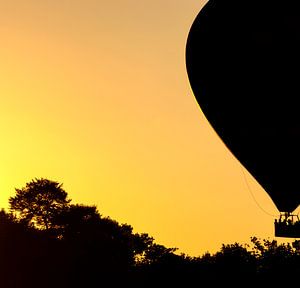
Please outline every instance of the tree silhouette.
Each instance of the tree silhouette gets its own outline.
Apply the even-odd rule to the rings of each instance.
[[[108,217],[103,217],[98,211],[96,206],[89,206],[82,204],[70,204],[66,193],[59,183],[45,179],[36,179],[21,189],[16,189],[16,196],[9,198],[11,213],[0,209],[0,275],[2,287],[10,288],[34,288],[43,287],[47,288],[108,287],[199,287],[206,283],[214,287],[218,285],[234,287],[242,287],[246,279],[247,285],[268,287],[272,285],[281,283],[285,285],[298,281],[298,276],[300,272],[300,241],[295,241],[291,244],[279,244],[274,240],[261,240],[255,237],[251,237],[251,243],[243,245],[238,243],[222,245],[221,249],[214,254],[206,253],[202,256],[192,257],[184,254],[176,255],[176,248],[169,248],[154,242],[154,238],[145,233],[133,233],[133,226],[126,224],[120,224],[115,220]]]
[[[52,228],[54,228],[57,238],[63,239],[80,238],[89,231],[93,231],[98,224],[101,216],[97,210],[97,206],[90,206],[79,204],[74,205],[70,204],[57,211],[56,215],[52,219]]]
[[[62,189],[62,185],[57,182],[42,178],[40,179],[35,179],[28,183],[26,183],[26,186],[20,189],[16,189],[16,196],[8,198],[11,212],[15,213],[20,220],[27,223],[28,226],[32,225],[40,229],[45,229],[47,230],[52,227],[52,223],[57,214],[68,205],[70,201],[67,197],[67,193]]]

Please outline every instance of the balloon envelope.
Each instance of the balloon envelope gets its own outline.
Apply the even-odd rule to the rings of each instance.
[[[212,126],[228,148],[269,194],[279,211],[292,212],[300,203],[300,179],[299,175],[300,155],[300,111],[299,107],[300,89],[299,67],[300,61],[300,11],[296,1],[286,1],[266,0],[258,2],[247,0],[210,0],[200,12],[193,23],[187,40],[186,53],[186,65],[189,78],[192,89],[201,109]]]

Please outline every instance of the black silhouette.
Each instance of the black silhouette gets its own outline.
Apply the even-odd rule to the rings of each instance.
[[[52,225],[52,221],[59,211],[63,209],[63,208],[71,201],[67,199],[67,193],[62,189],[62,185],[56,182],[41,178],[42,179],[36,179],[26,184],[24,188],[20,189],[16,189],[16,197],[9,197],[10,211],[18,213],[18,217],[30,225],[34,225],[44,229],[49,229]]]
[[[286,237],[295,238],[299,237],[300,233],[300,221],[298,215],[295,215],[288,212],[284,212],[286,213],[281,214],[278,220],[276,218],[275,221],[275,236],[278,237]]]
[[[197,101],[208,120],[229,149],[265,189],[281,212],[292,212],[300,203],[299,167],[300,159],[300,117],[298,100],[300,91],[299,81],[300,45],[300,9],[297,1],[266,0],[255,3],[250,0],[210,0],[199,14],[193,24],[188,37],[186,49],[186,61],[189,80]]]
[[[220,250],[214,254],[207,253],[198,257],[193,257],[183,254],[177,254],[177,248],[168,248],[155,242],[147,233],[133,233],[133,228],[127,224],[120,224],[116,221],[100,215],[96,207],[77,204],[67,203],[58,207],[47,229],[42,225],[29,225],[21,214],[0,210],[0,271],[1,287],[12,288],[31,288],[44,287],[48,288],[95,287],[202,287],[204,282],[213,287],[217,285],[228,285],[242,287],[246,284],[260,285],[264,284],[268,287],[273,284],[278,284],[284,280],[284,285],[297,281],[300,270],[300,241],[295,241],[291,244],[279,244],[274,240],[261,240],[255,237],[251,238],[251,244],[223,244]],[[49,180],[42,179],[51,183],[57,183]],[[33,204],[28,202],[29,208]],[[285,220],[284,215],[281,220]]]

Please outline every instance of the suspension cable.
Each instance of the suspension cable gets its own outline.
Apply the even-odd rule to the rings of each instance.
[[[278,217],[278,215],[275,215],[268,212],[260,205],[256,199],[252,190],[248,181],[244,170],[245,168],[240,164],[240,165],[242,171],[243,177],[249,192],[250,192],[251,195],[254,201],[259,208],[266,214],[272,217]]]

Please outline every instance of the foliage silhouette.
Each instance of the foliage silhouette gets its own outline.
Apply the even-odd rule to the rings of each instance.
[[[259,239],[253,236],[249,244],[223,244],[220,250],[214,254],[206,253],[202,256],[194,257],[183,254],[178,254],[176,248],[171,248],[155,243],[154,238],[145,233],[133,233],[133,227],[127,224],[120,224],[116,221],[108,217],[103,217],[98,211],[96,206],[89,206],[81,204],[71,204],[65,191],[63,205],[55,205],[45,225],[42,211],[34,215],[32,211],[30,217],[19,210],[0,211],[0,269],[1,285],[8,288],[12,287],[17,288],[53,287],[57,288],[90,287],[201,287],[205,282],[214,287],[221,284],[240,287],[247,284],[268,286],[281,283],[286,284],[296,281],[300,271],[300,241],[295,241],[291,244],[279,244],[274,240]],[[30,211],[33,202],[23,201],[22,207],[26,211]],[[45,179],[35,180],[33,184],[40,180],[61,188],[61,184]],[[34,213],[38,210],[37,203],[46,203],[36,201]],[[41,190],[35,190],[35,199],[39,199],[36,191],[45,192]]]
[[[28,223],[28,225],[34,225],[38,227],[43,229],[47,229],[51,228],[52,224],[52,220],[60,210],[67,206],[70,200],[67,199],[67,193],[62,189],[62,185],[57,182],[46,179],[40,178],[42,179],[35,179],[28,183],[26,183],[26,186],[20,189],[16,189],[16,196],[9,198],[10,211],[18,213],[18,218],[23,221]]]

